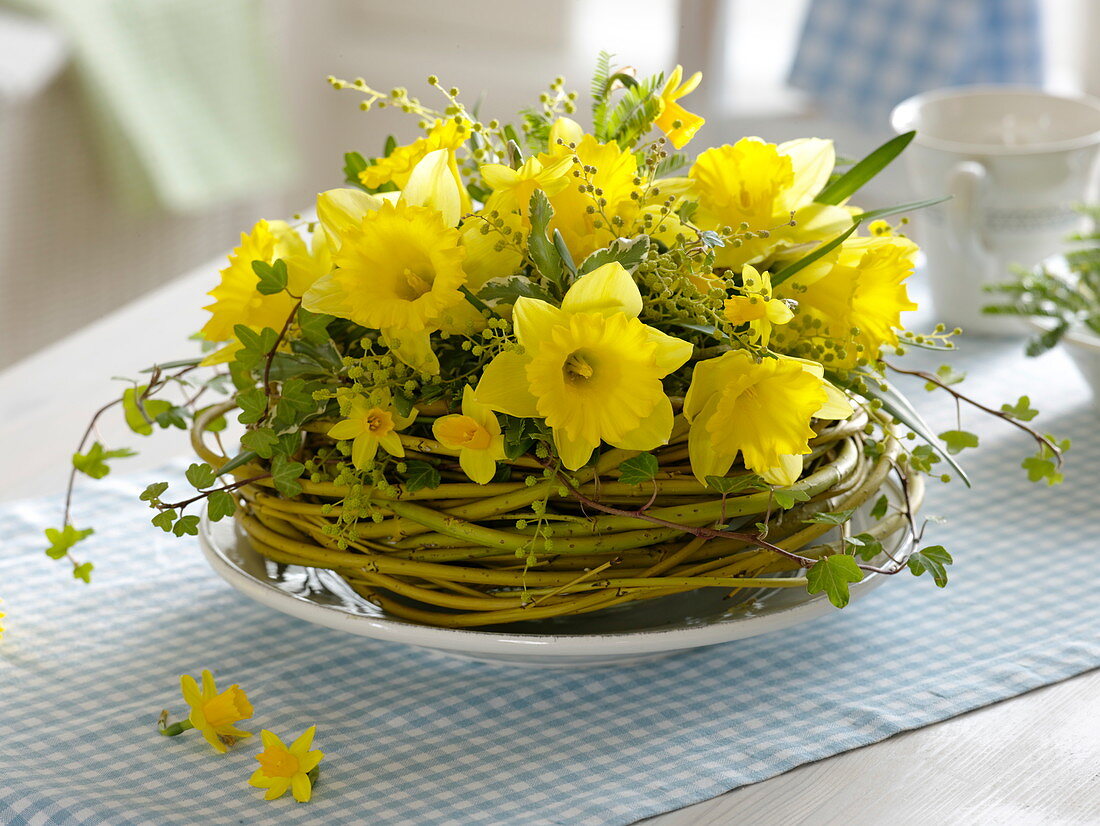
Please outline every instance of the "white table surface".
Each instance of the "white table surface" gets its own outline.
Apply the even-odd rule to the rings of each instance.
[[[884,741],[797,768],[776,777],[647,821],[655,826],[684,826],[688,824],[844,824],[848,826],[922,824],[1100,824],[1100,671],[1093,672]],[[94,408],[118,395],[123,387],[110,376],[132,376],[154,360],[166,361],[193,355],[193,345],[185,339],[204,323],[203,293],[214,285],[219,262],[212,262],[0,373],[0,452],[7,468],[0,477],[0,501],[63,491],[69,459]],[[117,463],[118,471],[141,471],[190,451],[184,431],[158,431],[155,439],[141,440],[112,417],[101,429],[101,438],[108,446],[133,445],[142,455]]]

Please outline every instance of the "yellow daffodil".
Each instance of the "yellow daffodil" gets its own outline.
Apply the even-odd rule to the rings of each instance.
[[[388,398],[380,404],[373,404],[362,395],[352,398],[347,418],[335,424],[326,433],[333,439],[352,441],[351,458],[356,468],[364,469],[373,461],[379,447],[394,457],[404,457],[404,451],[398,432],[415,420],[417,412],[413,411],[407,416],[400,416]]]
[[[491,481],[496,471],[496,462],[505,458],[503,439],[499,422],[489,407],[476,401],[473,387],[467,385],[464,389],[460,414],[451,414],[438,418],[433,425],[433,435],[446,448],[459,451],[459,464],[470,479],[479,484],[485,484]]]
[[[746,265],[742,272],[742,294],[727,298],[724,304],[724,316],[735,325],[747,324],[757,340],[766,347],[770,341],[772,326],[787,324],[793,317],[793,312],[785,301],[773,298],[769,272],[760,273],[750,265]]]
[[[392,182],[400,189],[404,190],[415,168],[429,153],[444,149],[448,159],[448,165],[453,171],[455,178],[459,177],[456,152],[472,135],[472,124],[466,121],[449,118],[436,121],[425,137],[419,138],[410,144],[396,147],[387,157],[374,159],[373,163],[359,173],[360,182],[371,190]]]
[[[615,261],[580,277],[568,290],[559,309],[544,301],[522,297],[515,303],[513,318],[515,333],[524,353],[502,352],[485,369],[476,391],[476,399],[491,409],[514,416],[544,418],[553,431],[555,444],[564,466],[570,470],[582,467],[601,441],[630,450],[649,450],[667,442],[673,423],[673,410],[660,380],[687,362],[693,345],[644,325],[637,318],[642,308],[642,297],[630,274]]]
[[[463,268],[467,274],[469,289],[475,293],[490,279],[512,276],[519,272],[524,261],[523,245],[525,234],[522,217],[516,213],[501,214],[496,220],[502,221],[510,232],[506,235],[499,229],[487,223],[489,216],[483,211],[467,218],[461,226],[462,244],[466,251]]]
[[[253,709],[245,693],[235,684],[225,691],[218,694],[212,672],[203,669],[201,690],[194,678],[189,675],[181,675],[181,689],[183,697],[191,709],[188,720],[191,726],[200,732],[210,745],[219,752],[225,753],[234,740],[251,736],[250,732],[235,728],[234,723],[253,717]]]
[[[801,456],[810,452],[809,441],[815,435],[810,423],[812,418],[840,419],[849,416],[852,410],[843,393],[826,381],[820,365],[792,358],[766,358],[758,362],[746,351],[736,350],[696,364],[684,405],[684,415],[691,423],[689,434],[689,454],[694,475],[704,484],[707,476],[725,476],[739,452],[745,466],[772,484],[789,485],[796,481],[802,469]]]
[[[260,220],[248,235],[242,233],[240,245],[229,255],[229,265],[220,272],[220,284],[208,293],[215,301],[203,309],[210,311],[211,316],[200,332],[207,341],[232,343],[207,357],[203,363],[212,364],[230,361],[241,345],[235,339],[234,327],[239,324],[258,331],[265,327],[280,330],[297,303],[295,296],[301,296],[319,278],[328,273],[332,266],[331,255],[322,233],[316,231],[309,246],[299,233],[284,222]],[[286,290],[270,295],[262,295],[257,289],[258,277],[252,266],[254,260],[270,264],[276,259],[283,259],[287,266],[288,282]]]
[[[261,730],[261,741],[265,749],[254,757],[261,765],[251,776],[248,782],[254,787],[266,790],[264,799],[273,800],[283,795],[289,789],[297,802],[304,803],[312,798],[312,782],[309,775],[323,759],[324,753],[319,750],[310,750],[317,726],[311,726],[287,747],[277,735],[267,730]]]
[[[682,83],[683,70],[681,65],[677,65],[669,77],[659,97],[659,111],[654,123],[665,134],[676,149],[680,149],[690,141],[701,126],[705,124],[705,119],[684,109],[677,101],[696,89],[702,78],[702,72],[697,72]]]
[[[617,142],[600,143],[591,135],[585,134],[576,144],[575,150],[552,143],[549,153],[538,156],[544,167],[554,164],[563,157],[576,157],[582,166],[596,170],[579,178],[568,172],[568,185],[549,198],[554,212],[549,228],[559,230],[574,260],[579,263],[592,252],[606,246],[620,234],[627,235],[640,217],[642,206],[637,161],[633,152],[619,148]],[[617,234],[608,224],[615,220],[622,221],[622,227]]]
[[[485,208],[489,211],[497,210],[501,215],[517,212],[526,218],[529,212],[530,200],[536,189],[541,189],[548,196],[556,195],[569,185],[574,179],[570,173],[574,160],[568,156],[544,163],[537,158],[529,158],[517,170],[502,164],[485,164],[479,168],[485,182],[493,191],[486,202]]]
[[[798,311],[794,320],[777,340],[777,346],[785,350],[810,353],[817,357],[828,353],[830,366],[850,368],[862,358],[875,359],[884,346],[896,346],[898,342],[897,330],[902,329],[901,312],[917,309],[917,305],[909,299],[905,282],[913,271],[918,246],[908,239],[890,235],[850,238],[842,244],[831,267],[810,277],[800,272],[789,285],[783,285],[786,293],[798,301]],[[806,346],[822,348],[821,354]]]
[[[566,117],[558,117],[551,126],[549,133],[548,152],[553,154],[567,151],[570,144],[578,145],[584,136],[583,128],[575,121]]]
[[[693,217],[695,224],[704,229],[719,230],[729,226],[736,234],[744,223],[753,236],[741,239],[740,247],[729,243],[717,250],[716,265],[739,270],[745,263],[758,263],[777,251],[835,236],[851,225],[851,214],[845,208],[814,203],[814,198],[827,183],[835,162],[833,142],[819,139],[801,139],[778,145],[766,143],[758,138],[744,138],[735,144],[708,149],[699,156],[689,172],[699,206]]]

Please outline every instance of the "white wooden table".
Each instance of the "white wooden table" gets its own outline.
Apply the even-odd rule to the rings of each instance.
[[[902,824],[1100,824],[1100,671],[1095,671],[929,727],[798,768],[777,777],[647,821],[658,826],[694,824],[827,824]],[[219,263],[212,263],[141,299],[0,374],[0,452],[7,468],[0,477],[0,501],[62,491],[69,459],[92,410],[119,394],[122,386],[110,376],[131,376],[154,360],[165,361],[193,354],[187,337],[203,324],[203,293],[214,285]],[[101,438],[108,446],[133,445],[143,453],[116,466],[138,472],[189,452],[184,431],[158,432],[156,439],[142,440],[113,419],[101,428]]]

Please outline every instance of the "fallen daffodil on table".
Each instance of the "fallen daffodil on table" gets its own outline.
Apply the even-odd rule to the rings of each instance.
[[[192,675],[181,675],[181,692],[191,711],[187,719],[161,728],[161,733],[166,736],[176,736],[190,729],[196,729],[217,752],[224,753],[240,739],[252,736],[250,732],[237,728],[235,724],[253,716],[253,708],[244,691],[235,683],[224,691],[218,693],[213,674],[204,668],[201,676],[202,682],[201,688]]]
[[[265,749],[254,757],[260,764],[248,781],[250,785],[266,790],[264,797],[267,801],[279,798],[289,789],[296,800],[301,803],[308,802],[312,796],[313,787],[317,780],[318,766],[324,756],[323,751],[310,749],[317,727],[311,726],[287,747],[279,737],[266,729],[261,731],[261,741]]]

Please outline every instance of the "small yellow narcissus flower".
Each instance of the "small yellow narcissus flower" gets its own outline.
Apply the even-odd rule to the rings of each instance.
[[[564,156],[545,164],[537,158],[530,158],[517,170],[502,164],[484,164],[479,169],[486,183],[493,191],[486,203],[486,211],[496,210],[502,214],[517,212],[527,218],[531,199],[536,189],[541,189],[549,196],[556,195],[569,185],[572,179],[569,174],[573,164],[573,156]]]
[[[287,748],[278,736],[267,730],[261,730],[261,736],[264,750],[254,758],[261,764],[249,779],[249,785],[266,790],[265,799],[272,800],[282,796],[289,788],[297,802],[308,802],[312,794],[312,783],[308,774],[318,766],[324,755],[323,751],[310,749],[317,726],[311,726]]]
[[[400,416],[388,400],[380,405],[372,405],[365,396],[357,396],[352,401],[348,417],[330,428],[327,435],[335,439],[352,441],[352,461],[356,468],[364,469],[374,458],[380,445],[391,456],[400,457],[405,456],[398,432],[412,422],[416,416],[415,410],[405,417]]]
[[[488,406],[477,402],[472,386],[466,385],[463,392],[462,413],[442,416],[433,423],[433,435],[446,448],[459,451],[459,464],[470,479],[479,484],[485,484],[491,481],[496,471],[496,462],[505,458],[501,429],[496,417]]]
[[[683,66],[677,65],[671,74],[660,95],[659,102],[659,113],[653,123],[665,134],[676,149],[680,149],[690,141],[701,126],[705,124],[705,119],[684,109],[677,101],[689,94],[697,88],[702,78],[702,72],[697,72],[681,84],[683,73]]]
[[[204,668],[202,675],[202,690],[191,675],[181,675],[181,688],[183,697],[191,709],[188,720],[192,727],[199,731],[215,750],[225,753],[234,740],[251,736],[250,732],[235,728],[234,723],[253,717],[253,709],[245,693],[235,684],[225,691],[218,694],[212,673]]]
[[[766,347],[770,343],[772,325],[780,325],[788,323],[793,317],[793,312],[785,301],[773,298],[770,276],[768,272],[760,273],[750,265],[745,265],[742,274],[742,294],[726,299],[724,306],[724,315],[731,322],[738,325],[747,323],[759,342]]]

